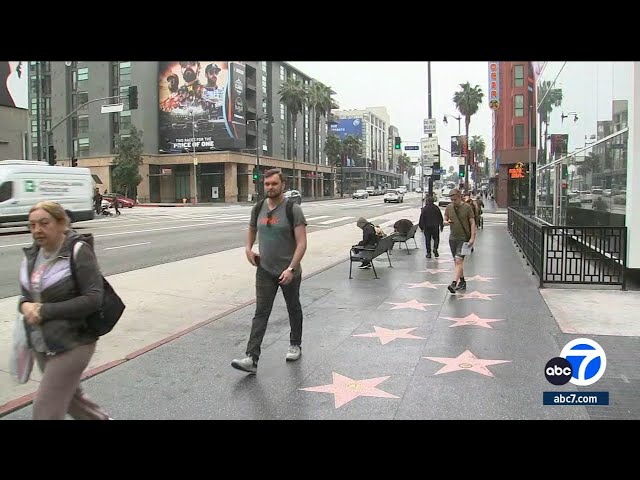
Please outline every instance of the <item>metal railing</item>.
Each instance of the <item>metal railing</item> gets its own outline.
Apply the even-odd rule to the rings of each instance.
[[[553,226],[544,224],[528,215],[528,211],[508,208],[508,229],[534,273],[538,275],[541,289],[546,284],[620,285],[622,290],[626,290],[627,241],[627,228],[623,226]]]

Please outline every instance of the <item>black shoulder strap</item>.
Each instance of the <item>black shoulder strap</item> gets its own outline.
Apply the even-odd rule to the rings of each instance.
[[[263,202],[264,204],[265,199],[262,199],[255,204],[252,211],[252,218],[256,218],[255,219],[257,223],[257,218],[262,208]]]
[[[295,240],[295,233],[294,231],[295,229],[293,211],[294,203],[291,201],[287,200],[286,209],[286,215],[290,225],[292,234]]]

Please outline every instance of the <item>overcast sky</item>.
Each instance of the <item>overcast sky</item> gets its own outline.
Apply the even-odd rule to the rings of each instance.
[[[423,134],[423,120],[428,117],[427,94],[428,90],[427,71],[427,62],[302,62],[294,61],[289,63],[306,74],[332,87],[341,109],[361,109],[374,106],[386,106],[392,125],[398,127],[402,141],[419,141]],[[488,62],[431,62],[432,118],[437,119],[437,135],[441,146],[449,150],[450,136],[458,134],[458,121],[449,117],[447,126],[442,121],[444,114],[459,116],[452,99],[455,92],[460,89],[460,83],[469,82],[472,86],[479,85],[485,96],[477,114],[472,117],[469,135],[481,135],[486,143],[486,155],[491,156],[491,113],[487,100],[488,78]],[[442,151],[442,161],[445,168],[455,164],[446,152]],[[464,135],[464,118],[460,123]],[[415,152],[410,151],[405,153],[415,156]]]

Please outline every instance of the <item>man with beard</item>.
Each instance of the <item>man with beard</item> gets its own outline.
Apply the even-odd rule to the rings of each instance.
[[[306,220],[300,206],[291,202],[284,198],[284,177],[279,169],[271,169],[264,173],[264,188],[266,200],[258,203],[252,210],[245,246],[245,253],[249,262],[256,267],[256,307],[245,358],[233,360],[231,364],[234,368],[253,374],[257,373],[257,365],[261,351],[261,346],[275,297],[280,286],[287,306],[290,325],[290,345],[286,354],[286,361],[294,361],[299,359],[301,355],[302,328],[303,316],[300,301],[301,268],[300,263],[305,253],[307,244],[306,233]],[[252,250],[257,235],[259,236],[259,255]]]

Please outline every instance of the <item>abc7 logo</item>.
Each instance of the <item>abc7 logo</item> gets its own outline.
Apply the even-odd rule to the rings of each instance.
[[[590,385],[598,381],[602,376],[606,368],[606,354],[600,345],[596,342],[592,340],[583,338],[571,341],[562,349],[560,357],[556,357],[549,360],[545,366],[545,377],[552,385],[563,385],[569,382],[575,385],[584,386]]]

